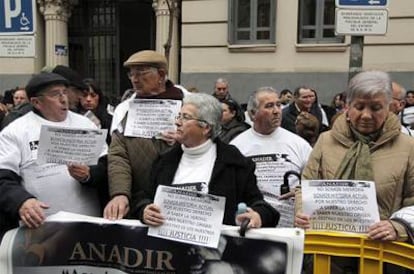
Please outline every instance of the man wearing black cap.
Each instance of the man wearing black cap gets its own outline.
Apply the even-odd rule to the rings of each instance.
[[[69,166],[45,164],[41,165],[36,163],[39,138],[42,125],[96,129],[95,124],[85,117],[70,111],[68,105],[67,87],[68,81],[58,74],[45,72],[33,76],[26,86],[26,91],[34,109],[16,120],[5,128],[0,134],[0,218],[16,221],[20,219],[27,227],[34,228],[40,226],[44,221],[46,216],[61,210],[95,216],[101,216],[101,210],[96,189],[84,185],[95,185],[99,182],[105,182],[106,176],[106,144],[103,149],[100,163],[96,166],[90,166],[75,164]],[[3,230],[11,227],[0,227],[0,237]],[[4,225],[3,219],[0,224]]]
[[[43,71],[50,72],[63,76],[68,82],[67,93],[69,105],[69,109],[74,112],[79,112],[80,97],[82,96],[84,90],[88,90],[88,86],[84,83],[83,84],[83,79],[79,73],[69,67],[62,65],[57,65],[52,69],[47,67],[43,69]]]
[[[117,106],[115,110],[111,126],[112,138],[108,155],[108,169],[109,189],[111,200],[105,208],[104,213],[104,217],[111,219],[119,219],[125,217],[130,210],[130,218],[138,218],[136,211],[136,205],[140,200],[143,190],[149,183],[149,175],[152,163],[156,159],[159,154],[169,148],[168,142],[174,142],[174,133],[165,133],[159,138],[155,138],[151,139],[138,137],[128,137],[124,136],[125,129],[129,104],[134,98],[151,99],[165,99],[182,100],[183,96],[183,92],[167,79],[167,59],[161,54],[151,50],[144,50],[133,54],[125,61],[124,65],[128,70],[128,75],[135,91],[135,94]]]

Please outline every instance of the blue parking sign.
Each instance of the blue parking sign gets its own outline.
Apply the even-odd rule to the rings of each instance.
[[[0,35],[12,35],[33,34],[35,27],[35,0],[0,0]]]
[[[388,0],[336,0],[336,6],[342,8],[384,8],[388,6]]]

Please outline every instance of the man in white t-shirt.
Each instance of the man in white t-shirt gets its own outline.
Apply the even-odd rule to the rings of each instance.
[[[294,203],[292,196],[294,188],[299,182],[294,176],[290,176],[288,181],[290,192],[286,193],[282,195],[281,190],[285,173],[289,171],[293,171],[300,174],[304,167],[312,150],[311,146],[303,139],[297,135],[281,127],[282,109],[278,93],[271,87],[261,87],[250,96],[247,109],[253,122],[253,127],[237,136],[230,144],[235,145],[245,157],[250,157],[256,164],[255,175],[256,173],[259,188],[264,195],[266,201],[276,208],[281,214],[281,218],[279,222],[279,227],[293,227],[294,216],[293,207]]]
[[[9,124],[0,134],[0,232],[17,225],[18,220],[30,228],[39,227],[44,221],[46,216],[62,210],[77,213],[100,217],[102,211],[97,190],[102,185],[107,188],[106,161],[107,148],[106,143],[102,149],[101,157],[98,164],[94,166],[90,166],[79,164],[64,165],[50,164],[40,164],[36,163],[41,127],[43,125],[83,128],[88,129],[97,129],[94,123],[84,116],[69,111],[67,91],[67,80],[58,74],[45,72],[33,76],[26,86],[26,91],[33,106],[33,110]]]

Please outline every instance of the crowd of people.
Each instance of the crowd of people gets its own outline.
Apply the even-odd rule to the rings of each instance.
[[[402,85],[392,81],[387,73],[379,71],[361,72],[352,78],[345,92],[336,93],[329,106],[319,103],[316,89],[306,86],[298,86],[293,92],[288,89],[278,92],[272,87],[261,87],[252,93],[246,105],[241,105],[231,96],[229,82],[222,77],[216,80],[212,94],[200,93],[195,87],[191,93],[168,80],[167,61],[163,55],[151,50],[143,50],[132,55],[124,62],[132,87],[122,96],[123,100],[111,114],[105,94],[93,79],[83,79],[77,72],[66,66],[59,65],[34,75],[24,88],[19,87],[5,93],[0,108],[1,119],[0,146],[0,227],[2,233],[20,224],[33,228],[41,226],[47,216],[61,210],[103,217],[109,219],[133,218],[151,226],[163,225],[165,215],[153,200],[158,185],[192,188],[197,191],[226,197],[223,224],[235,225],[237,221],[249,219],[251,228],[276,226],[310,228],[310,216],[303,214],[295,199],[295,189],[299,184],[299,178],[290,178],[286,184],[283,177],[289,171],[297,172],[305,179],[342,179],[375,181],[381,221],[370,226],[367,236],[373,239],[408,241],[410,236],[407,226],[393,217],[396,212],[414,206],[414,144],[411,127],[414,122],[414,102],[410,101],[414,91],[406,91]],[[50,167],[36,162],[41,125],[108,129],[108,135],[97,165],[70,164]],[[130,102],[136,99],[169,100],[178,101],[182,104],[174,122],[175,130],[167,130],[152,138],[126,136],[126,132]],[[234,218],[239,202],[246,202],[248,211]]]

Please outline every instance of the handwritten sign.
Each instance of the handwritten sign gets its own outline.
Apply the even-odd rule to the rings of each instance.
[[[165,219],[165,223],[158,227],[150,227],[148,231],[148,235],[180,242],[215,248],[218,246],[221,228],[224,214],[225,198],[209,194],[191,191],[173,187],[159,186],[153,202],[159,206]]]
[[[130,101],[125,131],[125,136],[134,137],[151,138],[160,134],[161,132],[169,130],[175,130],[175,119],[181,107],[181,101],[177,100],[144,99],[135,99]]]
[[[43,125],[41,129],[37,159],[38,164],[52,163],[63,164],[76,163],[88,165],[96,165],[103,149],[107,132],[107,129],[81,129],[57,127]]]
[[[369,226],[379,221],[379,214],[376,196],[375,183],[370,181],[342,180],[311,180],[307,181],[302,181],[302,192],[303,212],[311,216],[311,229],[318,230],[326,230],[350,232],[361,233],[366,233]]]

